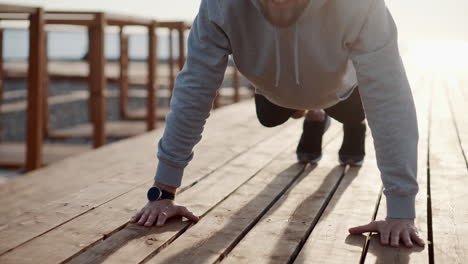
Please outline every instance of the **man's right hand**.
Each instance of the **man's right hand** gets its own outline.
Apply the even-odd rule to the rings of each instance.
[[[160,200],[149,202],[136,214],[130,219],[130,223],[136,223],[141,226],[142,225],[148,227],[152,226],[156,222],[157,227],[163,226],[168,219],[177,216],[182,216],[187,218],[192,221],[196,222],[200,219],[185,207],[176,205],[172,200],[164,199],[166,200]]]

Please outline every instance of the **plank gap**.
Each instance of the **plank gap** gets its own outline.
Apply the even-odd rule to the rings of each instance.
[[[225,200],[240,188],[246,183],[256,176],[260,172],[267,167],[272,163],[286,151],[287,147],[284,147],[279,153],[271,157],[267,163],[262,166],[236,188],[234,189],[200,216],[200,220],[204,217]],[[185,226],[180,229],[179,231],[148,255],[142,260],[137,263],[145,263],[151,259],[169,245],[182,235],[195,224],[189,221]],[[206,175],[190,184],[189,186],[193,187],[222,167],[243,155],[256,147],[262,143],[270,139],[270,137],[264,137],[266,138],[259,141],[239,154],[230,159],[222,165],[214,169]],[[87,250],[93,247],[98,243],[103,241],[102,238],[74,254],[65,261],[61,263],[72,261],[81,254],[82,254]],[[112,231],[109,236],[105,237],[107,238],[121,230],[127,226],[129,222],[127,222],[117,230]],[[290,129],[290,127],[286,127],[280,130],[280,132],[283,131]],[[189,187],[187,187],[182,190],[179,194],[189,189]],[[277,131],[272,133],[278,134],[279,132]],[[300,172],[304,171],[303,167]],[[338,130],[335,134],[339,134]]]
[[[225,162],[217,168],[209,172],[205,175],[191,183],[184,187],[178,188],[180,189],[177,191],[177,195],[183,192],[192,187],[204,179],[205,179],[215,172],[217,169],[223,167],[240,156],[254,148],[258,145],[269,139],[269,137],[265,137],[265,138],[252,145],[248,147],[242,152],[240,152]],[[278,131],[275,131],[275,135],[276,133],[280,133],[283,131],[287,129],[287,127],[285,127]],[[280,155],[279,153],[275,158]],[[271,136],[274,133],[270,133]],[[252,176],[253,177],[256,175]]]
[[[221,255],[215,263],[219,263],[235,246],[261,218],[288,189],[301,175],[305,169],[305,165],[294,178],[286,187],[273,201],[267,208],[262,211],[260,217],[256,218],[252,224],[247,227],[248,231],[244,230],[241,234]],[[204,214],[199,217],[201,219],[208,214],[213,210],[220,204],[231,196],[235,192],[239,189],[246,183],[255,177],[256,175],[273,162],[274,162],[276,158],[280,156],[284,152],[280,152],[279,154],[274,156],[274,158],[263,167],[256,172],[249,178],[244,182],[227,195],[212,207],[207,210]],[[173,242],[173,241],[179,237],[195,223],[191,223],[182,230],[175,235],[171,239],[167,241],[161,246],[154,251],[143,259],[142,261],[138,262],[138,264],[142,264],[149,261],[163,249]]]
[[[366,236],[366,241],[365,241],[362,253],[361,258],[359,262],[360,264],[364,264],[369,249],[371,238],[373,233],[371,232],[370,232],[364,236]],[[379,210],[384,208],[380,208],[380,205],[383,194],[384,187],[382,186],[381,185],[381,189],[377,198],[376,203],[374,208],[374,212],[372,216],[372,220],[370,221],[375,221],[377,217],[378,213]]]
[[[204,176],[196,180],[187,186],[181,189],[176,193],[179,195],[190,188],[194,186],[198,183],[205,179],[212,174],[218,169],[228,164],[234,160],[268,139],[270,138],[265,136],[265,139],[261,140],[249,147],[243,152],[241,152],[229,159],[218,167],[209,172]],[[144,263],[153,257],[179,237],[185,232],[195,223],[189,222],[188,224],[149,255],[138,263]],[[68,258],[60,263],[65,263],[70,261],[92,247],[108,238],[117,232],[125,228],[130,222],[127,222],[111,232],[104,234],[102,238],[85,247]],[[263,167],[253,175],[237,188],[230,193],[218,203],[211,208],[202,215],[201,214],[200,219],[202,218],[228,197],[245,183],[258,174],[264,167]],[[148,183],[153,181],[152,180],[137,186],[128,192],[141,187],[148,184]],[[269,165],[277,157],[282,153],[274,156],[272,160],[266,164],[265,163],[265,167]],[[127,192],[111,199],[113,200],[127,193]],[[288,128],[284,128],[279,131],[281,131]],[[98,207],[103,205],[106,203],[97,206]],[[70,219],[68,222],[74,219]],[[105,203],[112,201],[110,200]],[[62,225],[67,222],[60,224]],[[75,218],[80,216],[76,216]],[[89,211],[82,214],[89,212]]]
[[[316,216],[309,227],[304,235],[301,239],[298,245],[291,256],[290,257],[287,263],[291,264],[294,262],[301,251],[312,232],[322,215],[332,198],[339,186],[347,171],[349,166],[346,166],[346,167],[343,171],[339,179],[336,183],[331,191],[327,196],[324,202],[320,208]]]
[[[10,249],[9,249],[2,253],[0,253],[0,257],[10,252],[39,237],[66,224],[81,216],[86,214],[87,213],[116,199],[138,188],[147,184],[149,183],[145,183],[134,187],[125,192],[118,195],[96,206],[92,207],[87,210],[80,213],[49,229],[25,241]],[[89,247],[93,246],[94,244],[107,238],[112,234],[124,228],[128,223],[128,222],[123,225],[115,230],[107,234],[103,234],[103,238],[84,248],[78,253],[77,254],[81,253]],[[75,255],[71,255],[67,260],[68,260],[72,259]],[[67,261],[64,261],[60,263],[63,263]]]
[[[306,165],[304,165],[297,175],[294,176],[293,180],[286,185],[283,189],[260,213],[242,232],[226,249],[223,253],[221,253],[219,257],[213,264],[217,264],[221,262],[234,248],[247,234],[263,217],[275,204],[301,177],[307,175],[303,175],[305,171]],[[315,167],[318,165],[314,165],[314,169]]]
[[[445,89],[445,90],[450,111],[450,112],[452,116],[452,122],[455,128],[455,130],[457,137],[459,145],[460,145],[461,151],[465,161],[465,164],[468,170],[468,161],[467,156],[463,147],[463,142],[461,138],[461,131],[459,125],[458,126],[456,115],[455,115],[453,103],[451,99],[453,95],[451,97],[449,94],[449,88]],[[458,89],[458,87],[450,87],[453,89]]]
[[[427,226],[428,238],[427,236],[428,244],[428,255],[430,264],[434,264],[434,253],[433,240],[432,217],[432,212],[431,189],[431,175],[430,170],[431,166],[430,157],[431,151],[430,142],[432,134],[431,131],[432,118],[433,98],[434,95],[433,86],[431,86],[431,94],[428,106],[427,137],[427,170],[426,168],[427,174]]]

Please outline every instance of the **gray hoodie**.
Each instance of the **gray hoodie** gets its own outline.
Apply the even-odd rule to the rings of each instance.
[[[275,28],[263,17],[258,0],[203,0],[189,36],[187,60],[182,72],[178,75],[163,137],[160,141],[158,154],[159,162],[155,178],[160,183],[176,187],[180,186],[184,168],[193,157],[193,146],[200,141],[205,122],[209,115],[216,92],[221,85],[230,53],[239,71],[256,87],[256,93],[262,94],[277,105],[294,109],[319,109],[331,106],[348,97],[355,85],[359,83],[359,89],[374,141],[377,160],[387,199],[387,218],[415,218],[415,196],[419,188],[416,180],[418,129],[412,94],[398,50],[396,26],[383,0],[312,0],[296,23],[288,28]]]

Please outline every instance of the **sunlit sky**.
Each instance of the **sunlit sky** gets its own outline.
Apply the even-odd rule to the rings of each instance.
[[[387,4],[392,12],[399,27],[401,38],[406,39],[463,39],[468,40],[468,17],[466,14],[468,10],[468,0],[386,0]],[[201,0],[132,0],[128,1],[120,0],[14,0],[6,1],[0,0],[0,3],[13,3],[17,4],[41,6],[49,9],[84,10],[95,10],[106,11],[151,17],[162,20],[183,20],[190,21],[195,17]]]

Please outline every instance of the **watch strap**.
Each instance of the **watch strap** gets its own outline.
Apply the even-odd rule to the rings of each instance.
[[[158,199],[160,200],[165,199],[174,200],[175,198],[175,194],[172,193],[161,189],[162,193],[160,198]]]

